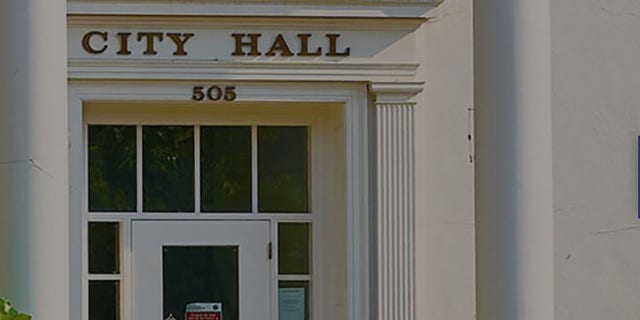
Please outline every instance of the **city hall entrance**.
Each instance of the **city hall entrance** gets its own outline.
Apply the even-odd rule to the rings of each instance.
[[[85,263],[85,319],[187,320],[318,319],[328,312],[335,319],[347,319],[349,283],[348,276],[346,195],[345,108],[337,104],[301,103],[244,103],[212,105],[164,102],[103,102],[83,104],[86,199],[83,217]]]

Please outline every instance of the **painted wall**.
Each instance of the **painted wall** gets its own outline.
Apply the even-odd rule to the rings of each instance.
[[[416,112],[416,164],[417,218],[416,222],[417,264],[417,319],[474,319],[475,309],[474,219],[473,184],[473,165],[470,160],[470,146],[468,135],[472,130],[470,124],[472,116],[469,110],[473,104],[472,0],[448,0],[427,14],[431,19],[420,30],[419,61],[424,64],[421,73],[426,85]]]
[[[637,158],[637,137],[640,133],[640,64],[639,59],[640,45],[640,2],[633,0],[556,0],[551,2],[552,59],[553,155],[554,183],[556,320],[581,319],[637,319],[640,314],[638,295],[640,291],[640,223],[638,219]]]

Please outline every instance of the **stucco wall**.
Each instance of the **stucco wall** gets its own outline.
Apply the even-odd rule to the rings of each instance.
[[[416,222],[417,250],[417,319],[474,319],[475,307],[475,288],[473,189],[473,165],[469,159],[470,147],[467,135],[472,132],[469,121],[472,117],[469,108],[473,105],[472,0],[448,0],[427,14],[431,18],[420,30],[420,61],[424,64],[421,73],[426,83],[420,104],[416,111],[416,162],[417,218]]]
[[[583,319],[638,319],[640,312],[639,296],[640,292],[640,222],[637,217],[637,137],[640,133],[640,2],[636,0],[556,0],[552,2],[552,80],[553,134],[556,320]]]

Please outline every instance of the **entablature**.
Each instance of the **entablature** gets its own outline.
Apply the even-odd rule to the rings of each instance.
[[[420,63],[418,56],[416,31],[427,21],[423,18],[325,17],[274,17],[173,15],[159,15],[71,14],[68,19],[69,77],[81,79],[207,79],[295,81],[365,81],[396,82],[415,81]]]

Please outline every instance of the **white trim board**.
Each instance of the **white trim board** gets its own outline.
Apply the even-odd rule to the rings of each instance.
[[[411,18],[422,17],[444,0],[418,1],[377,2],[365,1],[358,4],[339,5],[318,1],[323,4],[284,4],[250,3],[234,4],[233,1],[215,3],[214,1],[196,3],[183,1],[174,1],[169,4],[162,1],[141,1],[137,2],[121,0],[117,1],[85,1],[69,0],[67,6],[69,14],[131,14],[154,15],[170,14],[181,15],[210,15],[235,16],[242,15],[246,16],[255,15],[271,17],[370,17],[383,18],[387,17],[400,18]]]

